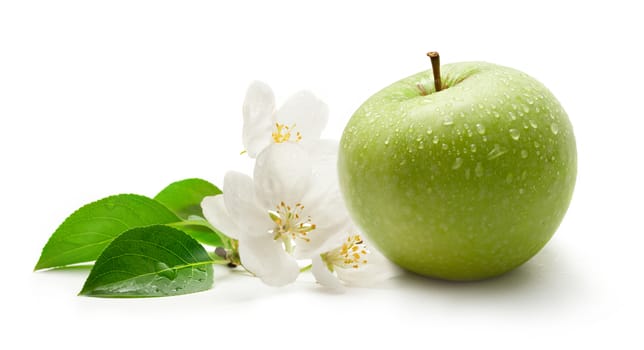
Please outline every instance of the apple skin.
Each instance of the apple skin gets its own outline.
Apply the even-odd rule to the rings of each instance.
[[[338,167],[341,189],[352,218],[382,253],[399,266],[416,273],[437,278],[461,281],[485,279],[507,272],[530,259],[549,241],[561,222],[569,205],[575,184],[577,163],[576,145],[572,126],[562,106],[545,86],[524,73],[510,68],[482,62],[462,62],[441,66],[443,89],[435,93],[431,71],[425,71],[396,82],[372,96],[355,112],[345,129],[340,144]],[[427,94],[423,95],[417,84],[422,84]]]

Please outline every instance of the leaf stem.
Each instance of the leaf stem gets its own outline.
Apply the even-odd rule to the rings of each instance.
[[[212,264],[217,265],[229,265],[230,263],[230,261],[226,260],[217,260],[213,259],[212,262]]]
[[[231,238],[221,232],[211,225],[208,221],[204,220],[185,220],[166,225],[177,228],[187,226],[199,226],[207,228],[214,232],[221,240],[224,245],[224,248],[232,248],[231,242]]]
[[[301,274],[303,272],[305,272],[311,270],[312,266],[312,264],[310,264],[308,265],[301,268],[300,269]]]

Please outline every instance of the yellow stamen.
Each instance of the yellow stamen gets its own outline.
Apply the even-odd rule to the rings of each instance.
[[[324,254],[321,256],[331,271],[336,266],[342,268],[352,268],[357,269],[366,264],[368,260],[364,258],[370,253],[360,235],[359,234],[348,236],[341,246]]]
[[[299,239],[306,242],[311,242],[308,233],[316,230],[316,225],[310,222],[312,218],[308,217],[304,220],[300,219],[302,213],[303,207],[301,203],[296,203],[294,207],[287,205],[282,201],[280,204],[276,206],[276,210],[269,210],[268,213],[271,220],[275,223],[275,227],[271,231],[275,240],[279,239],[294,240]]]
[[[291,138],[292,134],[296,126],[296,123],[290,126],[283,124],[279,123],[275,123],[275,128],[271,135],[274,142],[277,143],[281,143],[290,141],[297,142],[302,141],[302,134],[298,131],[295,132],[294,138],[292,141]]]

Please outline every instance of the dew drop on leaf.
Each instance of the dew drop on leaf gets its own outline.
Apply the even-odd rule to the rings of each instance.
[[[175,279],[177,275],[177,271],[176,270],[169,267],[169,266],[162,262],[157,262],[156,265],[157,270],[159,275],[166,278],[170,280],[174,280]]]

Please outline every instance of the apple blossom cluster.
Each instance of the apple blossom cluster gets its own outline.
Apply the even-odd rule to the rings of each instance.
[[[270,286],[283,286],[296,280],[301,271],[310,269],[319,284],[340,289],[345,285],[366,285],[392,276],[396,270],[390,262],[369,244],[352,223],[340,193],[336,167],[338,148],[337,141],[319,139],[328,119],[328,106],[308,91],[297,92],[276,111],[274,93],[268,85],[255,81],[249,86],[243,107],[243,144],[248,156],[255,159],[253,177],[232,170],[225,175],[222,194],[204,198],[201,205],[205,217],[211,225],[234,240],[233,248],[217,253],[238,264]]]

